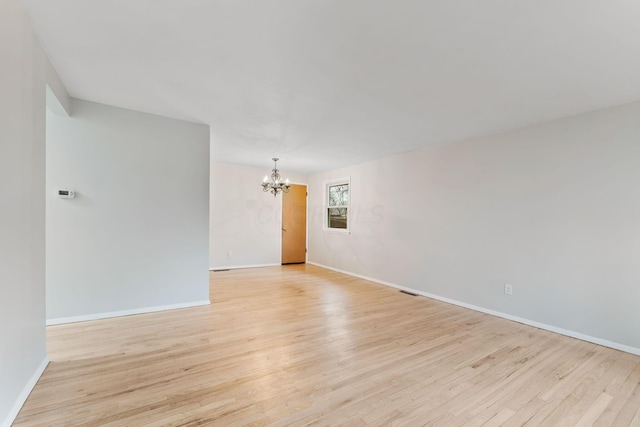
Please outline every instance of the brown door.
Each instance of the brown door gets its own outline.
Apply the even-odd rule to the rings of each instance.
[[[307,187],[303,185],[291,185],[290,189],[288,193],[283,193],[282,208],[282,264],[299,263],[304,263],[306,260],[306,231],[307,197]]]

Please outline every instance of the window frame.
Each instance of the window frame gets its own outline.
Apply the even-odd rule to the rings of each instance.
[[[351,203],[352,195],[351,191],[352,189],[350,177],[344,177],[342,178],[332,179],[324,182],[323,207],[323,231],[346,234],[350,234],[351,226]],[[329,188],[338,185],[347,185],[349,193],[348,203],[346,205],[330,206],[329,201]],[[329,226],[329,208],[346,208],[346,228],[333,228]]]

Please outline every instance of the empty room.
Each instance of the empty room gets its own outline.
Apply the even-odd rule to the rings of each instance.
[[[0,426],[549,426],[640,426],[640,3],[623,0],[485,1],[186,0],[182,1],[3,0],[0,11],[0,175],[3,183],[0,222]]]

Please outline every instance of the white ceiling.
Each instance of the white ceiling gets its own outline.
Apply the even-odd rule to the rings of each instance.
[[[472,138],[640,99],[640,1],[631,0],[241,0],[23,0],[38,35],[71,95],[79,98],[211,125],[212,155],[218,161],[271,168],[271,157],[280,156],[282,172],[316,172],[424,147]]]

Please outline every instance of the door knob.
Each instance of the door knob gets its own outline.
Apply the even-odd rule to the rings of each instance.
[[[282,231],[286,231],[286,227],[285,229],[283,226]]]

